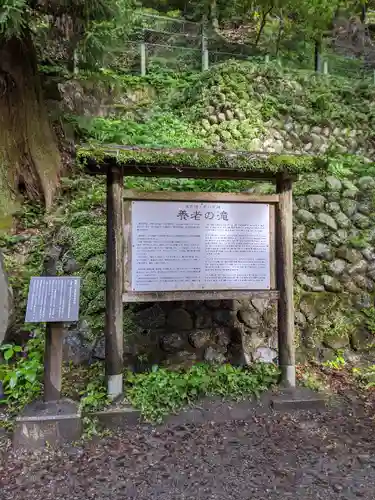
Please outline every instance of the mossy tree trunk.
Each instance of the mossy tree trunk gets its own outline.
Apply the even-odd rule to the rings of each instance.
[[[20,192],[31,199],[40,199],[44,200],[46,207],[50,207],[58,184],[61,167],[61,160],[56,138],[50,123],[43,97],[40,79],[38,75],[36,54],[32,39],[29,33],[25,33],[21,38],[0,39],[0,187],[3,192],[0,197],[9,198],[17,196]]]

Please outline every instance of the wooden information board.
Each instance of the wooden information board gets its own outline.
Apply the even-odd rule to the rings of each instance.
[[[123,301],[128,302],[154,300],[188,300],[238,297],[238,293],[261,292],[275,290],[274,233],[274,206],[279,196],[256,196],[248,194],[198,193],[142,193],[126,192],[125,215],[125,283]]]

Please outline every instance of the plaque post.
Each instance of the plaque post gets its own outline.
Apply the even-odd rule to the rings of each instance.
[[[64,332],[63,323],[47,323],[46,328],[44,367],[44,401],[58,401],[61,395],[62,375],[63,342],[63,336]]]
[[[124,268],[124,233],[123,186],[123,175],[121,167],[109,165],[107,173],[107,238],[106,273],[106,304],[105,327],[105,361],[108,395],[112,400],[122,394],[123,388],[123,309],[122,301]]]
[[[282,383],[286,386],[292,388],[296,386],[295,373],[295,353],[294,330],[293,275],[293,232],[292,219],[293,215],[292,206],[292,180],[281,175],[276,178],[277,193],[279,194],[279,202],[277,206],[276,229],[276,246],[277,260],[276,258],[277,270],[276,274],[277,280],[277,287],[279,291],[278,312],[278,337],[279,363],[281,370]]]

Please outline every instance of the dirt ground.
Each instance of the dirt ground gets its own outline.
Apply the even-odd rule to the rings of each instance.
[[[138,500],[200,500],[242,500],[331,499],[350,500],[359,498],[375,500],[375,428],[371,408],[355,405],[332,405],[325,410],[282,413],[271,411],[264,405],[255,405],[249,402],[234,403],[207,400],[198,408],[184,412],[158,427],[142,426],[124,429],[109,437],[57,452],[45,452],[37,454],[8,454],[0,464],[0,500],[81,500],[85,499]]]

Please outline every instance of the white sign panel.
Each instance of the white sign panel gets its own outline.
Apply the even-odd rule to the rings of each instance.
[[[265,290],[270,288],[269,205],[263,204],[207,202],[133,201],[132,206],[132,266],[131,287],[132,291],[143,292],[198,290],[227,290],[232,289]]]

